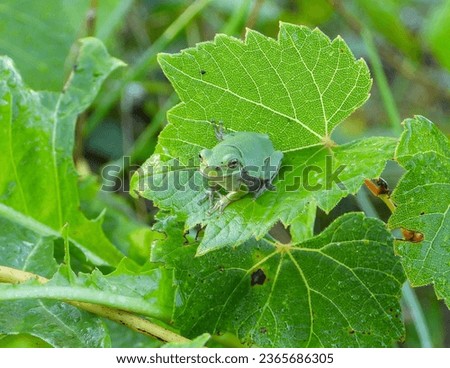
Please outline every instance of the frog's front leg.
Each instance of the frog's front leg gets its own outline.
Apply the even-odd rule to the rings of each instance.
[[[227,206],[231,203],[241,198],[246,195],[249,191],[241,190],[237,190],[239,191],[234,191],[230,192],[225,195],[222,195],[219,193],[220,198],[211,208],[207,213],[209,215],[213,214],[214,212],[219,211],[219,214],[221,214],[226,206]]]
[[[203,204],[204,202],[208,200],[210,207],[212,207],[214,203],[214,199],[218,194],[220,197],[220,193],[218,192],[219,188],[218,186],[210,186],[212,187],[207,187],[204,192],[204,195],[198,202],[199,205]]]
[[[214,202],[214,197],[215,199],[216,195],[220,195],[219,191],[220,187],[218,184],[215,184],[209,181],[207,178],[203,177],[204,196],[199,200],[198,204],[200,205],[204,203],[207,199],[209,201],[210,207],[212,207]]]
[[[212,120],[211,123],[213,124],[215,135],[218,141],[223,141],[226,134],[226,132],[222,121],[219,121],[217,124],[215,120]]]

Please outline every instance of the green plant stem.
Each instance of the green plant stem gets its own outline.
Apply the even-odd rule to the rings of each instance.
[[[130,0],[123,0],[115,6],[113,12],[108,15],[108,23],[103,23],[101,27],[97,27],[95,36],[105,42],[105,41],[109,39],[115,30],[116,30],[123,20],[127,10],[130,6]]]
[[[362,36],[365,43],[377,83],[382,99],[390,120],[391,126],[395,133],[401,135],[400,116],[386,78],[377,49],[376,49],[371,32],[365,26],[362,30]],[[403,297],[405,304],[411,313],[412,319],[420,340],[422,347],[432,347],[429,330],[425,319],[422,308],[411,286],[406,282],[403,287]],[[396,209],[386,201],[390,198],[381,198],[387,205],[391,212]],[[358,202],[364,211],[368,201],[362,201],[357,198]]]
[[[127,152],[125,156],[130,157],[130,160],[127,164],[133,165],[134,164],[145,161],[154,151],[156,144],[156,136],[157,134],[164,124],[167,110],[174,106],[179,99],[176,93],[172,93],[162,107],[158,111],[153,118]],[[118,174],[120,175],[124,170],[126,171],[130,169],[126,164],[125,159],[124,161],[123,157],[112,162],[113,165],[119,169]]]
[[[362,37],[366,46],[375,77],[376,82],[384,105],[389,118],[392,129],[398,135],[400,135],[402,130],[400,125],[401,119],[392,94],[387,81],[378,52],[374,43],[372,34],[368,28],[363,28],[362,33]]]
[[[378,218],[378,214],[375,208],[371,202],[370,201],[368,194],[365,190],[364,188],[361,188],[356,195],[356,199],[360,208],[363,210],[366,215],[366,216],[371,217]]]
[[[429,348],[433,347],[431,338],[428,326],[426,322],[422,308],[414,291],[407,281],[403,286],[402,290],[404,300],[410,310],[411,316],[415,326],[422,348]]]
[[[134,66],[128,69],[120,83],[115,89],[104,95],[104,98],[100,100],[98,106],[86,124],[84,131],[85,134],[89,135],[102,119],[103,119],[114,104],[120,97],[123,89],[126,84],[141,77],[156,66],[157,54],[167,47],[175,38],[187,25],[195,17],[213,0],[197,0],[188,7],[164,32],[143,54]]]
[[[371,32],[367,28],[363,28],[362,32],[362,36],[366,46],[373,69],[380,93],[391,123],[391,126],[395,133],[401,135],[400,116],[383,70],[378,52],[375,46]],[[411,286],[406,282],[403,287],[403,298],[406,306],[411,312],[412,319],[421,343],[421,347],[430,347],[431,343],[429,330],[424,317],[422,308]],[[358,201],[363,211],[367,210],[370,211],[366,204],[366,201]],[[394,207],[389,205],[384,198],[382,198],[390,210],[394,212]]]
[[[156,141],[156,136],[159,131],[163,125],[166,117],[166,113],[170,108],[174,106],[179,99],[176,93],[174,91],[169,97],[164,104],[158,111],[154,116],[143,132],[137,139],[134,143],[130,150],[131,162],[134,163],[139,161],[143,161],[151,155],[157,142],[153,143],[151,142]]]
[[[189,342],[190,340],[184,337],[166,329],[147,320],[133,314],[125,311],[90,303],[75,301],[64,301],[69,304],[99,316],[104,317],[126,326],[142,334],[156,338],[168,342]],[[42,284],[46,283],[50,280],[35,274],[3,266],[0,266],[0,282],[16,284],[25,282],[33,279]]]
[[[419,68],[411,61],[397,54],[390,49],[386,48],[380,48],[379,52],[384,60],[407,79],[421,85],[429,91],[434,97],[444,99],[450,102],[450,91],[439,83],[440,82],[430,77],[430,73],[424,72],[423,67]],[[355,33],[360,34],[363,28],[363,22],[346,10],[343,0],[328,0],[329,3]]]
[[[99,0],[90,0],[90,5],[88,11],[86,15],[86,35],[89,37],[95,37],[97,19],[98,1]]]
[[[233,35],[239,32],[239,31],[245,24],[252,0],[244,0],[239,7],[237,7],[228,21],[222,29],[222,32],[228,35]]]
[[[254,5],[251,11],[247,21],[246,28],[250,28],[250,29],[254,28],[255,25],[259,16],[259,14],[264,3],[264,0],[255,0]]]

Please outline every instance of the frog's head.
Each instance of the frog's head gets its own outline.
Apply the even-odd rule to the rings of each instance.
[[[204,149],[199,153],[200,163],[200,173],[204,176],[211,179],[216,178],[218,179],[232,176],[241,172],[243,165],[243,161],[241,153],[239,150],[232,146],[219,144],[212,149]]]

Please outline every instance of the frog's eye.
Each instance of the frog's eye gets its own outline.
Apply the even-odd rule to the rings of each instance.
[[[238,167],[238,165],[239,163],[237,159],[233,159],[228,162],[228,166],[230,169],[234,169],[234,168]]]
[[[202,160],[203,162],[203,157],[200,152],[198,156],[201,162]]]

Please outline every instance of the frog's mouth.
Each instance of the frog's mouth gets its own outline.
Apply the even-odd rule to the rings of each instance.
[[[228,167],[212,166],[203,166],[205,167],[200,166],[199,172],[200,172],[202,176],[208,179],[219,180],[232,176],[236,171],[237,170],[231,171]]]

